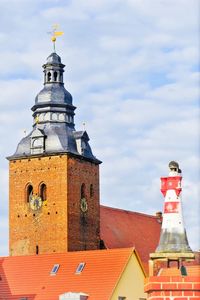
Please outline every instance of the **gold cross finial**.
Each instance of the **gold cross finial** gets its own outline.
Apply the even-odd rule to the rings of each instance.
[[[59,26],[58,24],[54,24],[52,27],[52,31],[51,32],[47,32],[51,34],[51,39],[53,43],[53,48],[55,53],[56,52],[55,47],[56,38],[59,36],[63,35],[65,33],[62,31],[57,31],[59,27]]]

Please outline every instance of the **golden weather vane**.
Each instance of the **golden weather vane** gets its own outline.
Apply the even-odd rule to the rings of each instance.
[[[58,31],[59,26],[58,24],[54,24],[52,27],[52,31],[47,33],[51,34],[51,39],[53,43],[53,47],[55,53],[56,52],[55,47],[56,38],[59,36],[63,35],[65,33],[62,31]]]

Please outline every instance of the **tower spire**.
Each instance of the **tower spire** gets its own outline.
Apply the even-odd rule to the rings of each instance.
[[[47,57],[47,62],[43,65],[44,81],[44,85],[41,91],[37,95],[33,107],[31,108],[33,112],[33,130],[21,140],[17,147],[16,152],[8,159],[23,157],[28,157],[37,155],[41,156],[59,153],[69,153],[93,162],[97,164],[101,163],[93,154],[89,142],[89,137],[85,130],[76,131],[74,122],[75,110],[76,108],[73,104],[72,95],[65,89],[63,77],[65,65],[62,63],[61,58],[57,53],[53,52]],[[56,42],[56,37],[64,33],[57,31],[57,25],[52,32],[52,41]]]

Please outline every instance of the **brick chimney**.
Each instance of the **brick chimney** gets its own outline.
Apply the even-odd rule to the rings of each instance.
[[[145,279],[145,284],[144,289],[148,296],[147,297],[148,300],[200,300],[200,276],[182,276],[181,274],[178,276],[152,276],[148,278]]]

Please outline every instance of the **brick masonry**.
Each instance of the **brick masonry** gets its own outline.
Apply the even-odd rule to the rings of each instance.
[[[148,295],[147,299],[150,300],[200,300],[200,276],[152,276],[150,277],[145,279],[145,291]]]
[[[36,254],[36,247],[38,247],[40,253],[64,252],[69,251],[99,248],[100,217],[99,194],[99,166],[93,163],[67,154],[46,156],[14,160],[10,160],[9,173],[9,198],[10,246],[10,255],[29,255]],[[31,209],[26,197],[26,188],[29,183],[33,186],[33,195],[39,194],[39,188],[41,183],[45,183],[47,188],[47,199],[43,204],[41,208],[35,211]],[[84,213],[80,210],[81,186],[85,182],[85,196],[88,206],[88,210]],[[92,184],[94,192],[92,196],[90,194],[90,185]]]

